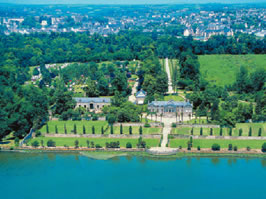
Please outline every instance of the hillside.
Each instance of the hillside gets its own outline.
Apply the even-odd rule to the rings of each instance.
[[[199,56],[200,68],[201,73],[204,78],[212,83],[222,86],[226,85],[231,84],[235,81],[236,74],[239,70],[240,66],[243,66],[247,68],[249,72],[253,72],[256,68],[262,68],[266,69],[266,55],[258,55],[250,54],[248,55],[203,55]]]

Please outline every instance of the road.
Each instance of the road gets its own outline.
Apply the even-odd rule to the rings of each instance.
[[[168,77],[168,94],[172,94],[174,92],[172,86],[171,75],[170,71],[168,58],[165,59],[165,64],[166,70]]]

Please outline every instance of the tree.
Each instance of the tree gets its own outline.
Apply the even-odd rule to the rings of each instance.
[[[35,141],[33,141],[31,145],[33,145],[31,146],[35,148],[39,147],[39,143],[36,139]]]
[[[132,144],[129,142],[127,142],[126,147],[127,148],[132,148]]]
[[[250,126],[248,136],[252,136],[252,128]]]
[[[141,135],[138,140],[137,147],[140,148],[146,148],[146,142],[142,140],[142,139]]]
[[[220,136],[224,135],[223,134],[223,130],[224,129],[220,128]]]
[[[33,71],[33,75],[35,76],[39,75],[39,71],[36,66]]]
[[[87,145],[87,148],[90,148],[90,141],[88,140],[86,141]]]
[[[129,134],[132,135],[132,126],[129,126]]]
[[[76,124],[74,124],[73,133],[76,134],[77,134],[77,129]]]
[[[192,126],[191,131],[191,135],[193,135],[193,131],[194,131]]]
[[[75,147],[75,148],[79,148],[79,141],[77,140],[76,139],[74,143]]]
[[[228,146],[228,150],[231,151],[232,151],[233,147],[232,144],[229,144]]]
[[[121,123],[120,126],[120,134],[123,134],[123,127]]]
[[[107,119],[109,125],[112,125],[116,122],[117,118],[115,114],[111,113],[112,114],[108,114]]]
[[[89,78],[88,78],[86,83],[87,85],[88,86],[84,88],[84,90],[86,94],[87,97],[98,97],[99,95],[99,91],[97,90],[97,86],[96,81],[94,81]]]
[[[95,128],[96,127],[92,126],[92,134],[95,134]]]
[[[113,125],[111,125],[110,130],[110,134],[113,134]]]
[[[229,128],[229,136],[232,136],[232,128]]]
[[[203,128],[201,126],[200,130],[200,134],[202,137],[203,133]]]
[[[15,142],[15,146],[18,147],[19,145],[19,138],[17,136],[14,141]]]
[[[102,125],[101,129],[101,133],[103,136],[104,132],[104,129]]]
[[[84,125],[83,126],[83,134],[86,134],[86,129]]]
[[[210,136],[214,135],[213,134],[213,130],[214,129],[210,128]]]
[[[215,144],[212,145],[212,150],[215,151],[219,151],[220,149],[220,145],[215,143]]]
[[[56,124],[55,127],[55,133],[58,134],[58,129]]]
[[[143,132],[142,131],[142,126],[140,126],[139,129],[139,133],[141,136]]]

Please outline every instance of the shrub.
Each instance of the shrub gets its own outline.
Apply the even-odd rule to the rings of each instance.
[[[139,129],[139,133],[141,136],[143,132],[142,131],[142,126],[140,126]]]
[[[239,136],[242,136],[243,131],[240,127],[239,132]]]
[[[36,137],[40,137],[41,136],[41,132],[39,131],[38,130],[35,134]]]
[[[191,131],[191,135],[193,135],[193,131],[194,131],[192,127]]]
[[[127,142],[126,147],[127,148],[132,148],[132,144],[129,142]]]
[[[83,126],[83,134],[86,134],[86,129],[84,125]]]
[[[219,151],[220,149],[220,145],[215,143],[215,144],[212,145],[212,150],[215,151]]]
[[[92,141],[89,143],[91,144],[91,148],[94,148],[94,142]]]
[[[182,149],[182,146],[179,146],[179,149]]]
[[[262,134],[262,128],[259,128],[258,135],[259,136],[263,135]]]
[[[197,149],[199,152],[201,148],[200,147],[199,145],[197,148]]]
[[[47,123],[46,126],[46,133],[49,134],[49,128]]]
[[[232,128],[230,128],[229,131],[229,136],[232,136]]]
[[[41,146],[44,147],[44,141],[43,140],[39,141],[41,142]]]
[[[213,129],[211,127],[210,132],[210,136],[214,135],[213,134]]]
[[[202,137],[203,133],[203,128],[201,126],[200,130],[200,134]]]
[[[97,145],[94,147],[98,148],[102,148],[103,147],[99,144],[95,144]]]
[[[192,146],[193,145],[189,142],[191,141],[188,141],[187,146],[187,150],[191,150]]]
[[[250,151],[251,149],[248,145],[247,147],[247,151]]]
[[[110,130],[110,134],[113,134],[113,125],[111,125]]]
[[[220,128],[220,136],[224,135],[223,134],[223,130],[224,129]]]
[[[145,123],[144,126],[146,128],[148,128],[152,126],[148,123]]]
[[[48,140],[47,142],[47,146],[50,147],[56,147],[56,143],[52,140]]]
[[[111,143],[106,142],[106,148],[120,148],[120,142],[118,141],[116,142],[109,142]]]
[[[77,140],[75,140],[74,144],[76,149],[77,148],[79,147],[79,141]]]
[[[74,129],[73,130],[74,134],[77,134],[77,128],[75,123],[74,125]]]
[[[31,143],[31,146],[35,148],[39,147],[39,143],[36,139],[35,141]]]
[[[93,121],[97,121],[98,120],[98,116],[97,115],[93,115],[92,120]]]
[[[263,142],[262,148],[262,152],[266,152],[266,141],[264,144]]]
[[[129,133],[131,136],[132,132],[132,126],[129,126]]]
[[[90,141],[88,140],[86,141],[87,145],[87,148],[90,148]]]
[[[96,127],[92,126],[92,134],[95,134],[95,128]]]
[[[172,123],[172,128],[176,128],[177,127],[176,123]]]
[[[101,133],[103,136],[104,132],[104,129],[102,125],[101,129]]]
[[[123,134],[123,127],[121,123],[120,126],[120,134]]]
[[[142,137],[139,137],[137,145],[138,148],[146,148],[146,142],[142,140]]]
[[[66,124],[64,124],[64,133],[67,134],[67,131]]]
[[[235,150],[233,151],[235,151],[239,150],[238,149],[237,145],[236,147],[235,145],[233,149]]]
[[[229,144],[228,146],[228,150],[231,151],[232,151],[233,147],[232,144]]]
[[[252,136],[252,128],[250,126],[249,131],[249,132],[248,136]]]
[[[17,136],[14,141],[15,142],[15,146],[17,146],[18,148],[19,144],[19,138]]]

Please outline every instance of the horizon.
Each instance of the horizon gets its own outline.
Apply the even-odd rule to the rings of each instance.
[[[0,3],[3,4],[25,5],[30,5],[28,4],[35,5],[155,5],[176,4],[212,4],[210,3],[217,4],[248,4],[265,3],[266,1],[266,0],[213,0],[186,0],[188,1],[182,0],[135,0],[132,4],[132,1],[128,0],[98,0],[96,4],[95,1],[91,0],[39,0],[0,0]]]

